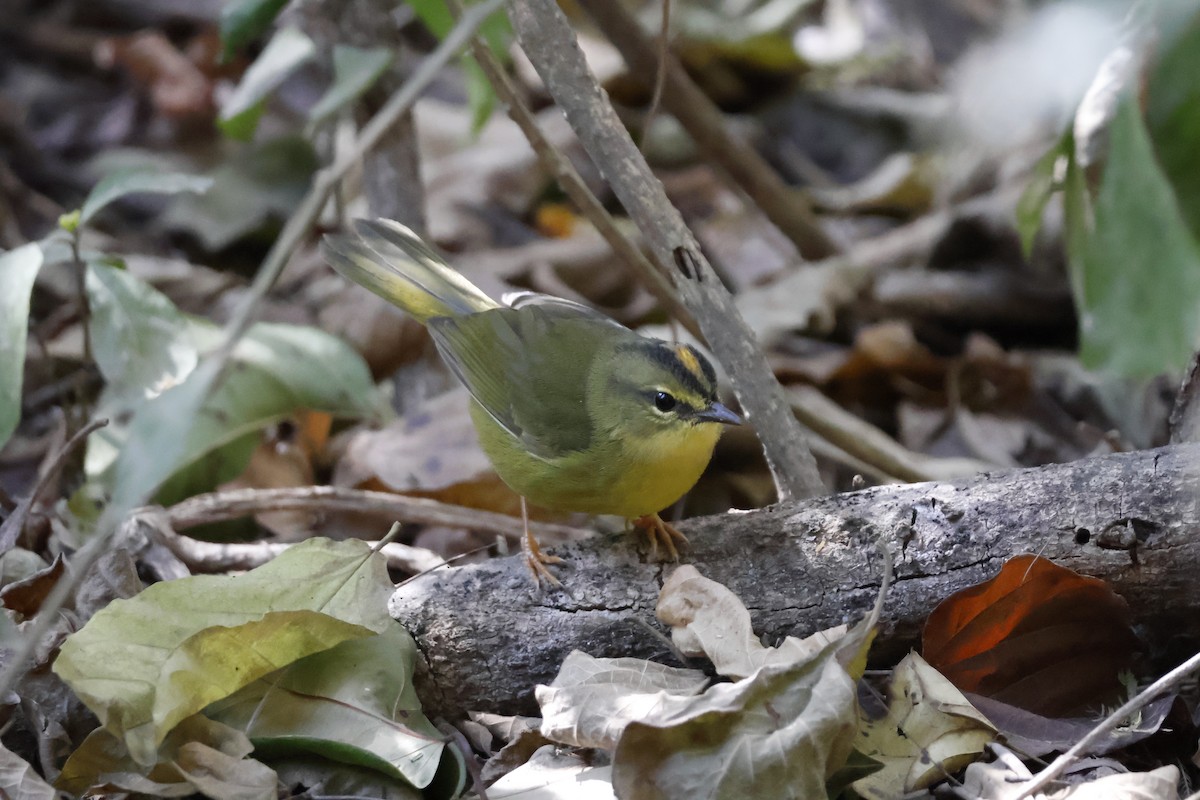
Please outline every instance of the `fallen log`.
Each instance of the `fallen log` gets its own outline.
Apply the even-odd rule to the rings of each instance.
[[[1020,553],[1036,553],[1079,572],[1104,578],[1130,603],[1138,630],[1166,662],[1195,652],[1200,641],[1200,479],[1200,444],[1185,444],[1154,450],[1109,455],[1045,467],[988,474],[957,481],[883,486],[753,511],[687,520],[681,527],[692,541],[682,560],[734,591],[751,611],[754,627],[768,643],[859,619],[875,601],[883,566],[877,541],[890,548],[895,557],[895,581],[887,599],[872,656],[888,664],[919,642],[920,629],[929,611],[948,594],[996,575],[1005,559]],[[391,612],[415,637],[419,650],[417,688],[427,711],[454,718],[466,710],[535,714],[533,687],[552,680],[565,656],[574,648],[596,656],[630,656],[679,663],[653,614],[659,588],[673,566],[650,562],[632,537],[613,533],[553,549],[569,562],[556,568],[566,587],[535,592],[526,565],[517,557],[433,572],[400,587],[391,599]]]

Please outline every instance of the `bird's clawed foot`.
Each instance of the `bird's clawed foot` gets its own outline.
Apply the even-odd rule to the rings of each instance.
[[[542,587],[543,579],[552,586],[557,587],[561,586],[561,581],[550,572],[547,565],[559,564],[565,562],[562,558],[544,553],[532,535],[527,535],[523,540],[523,547],[526,563],[532,573],[535,584],[539,591]]]
[[[664,520],[657,514],[642,516],[632,521],[633,526],[646,534],[649,540],[651,549],[651,559],[656,561],[662,560],[679,561],[679,548],[687,546],[688,540],[686,536]],[[661,560],[659,556],[659,548],[661,542],[665,555]]]

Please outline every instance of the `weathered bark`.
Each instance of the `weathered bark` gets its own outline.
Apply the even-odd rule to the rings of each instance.
[[[895,582],[887,598],[873,656],[891,660],[916,643],[927,612],[950,593],[993,576],[1009,556],[1030,551],[1084,573],[1105,578],[1128,600],[1140,630],[1166,660],[1194,652],[1200,637],[1200,591],[1195,588],[1200,568],[1200,445],[1190,444],[976,477],[956,482],[885,486],[746,513],[689,520],[683,527],[693,545],[683,557],[703,574],[732,588],[750,610],[756,630],[772,641],[787,635],[802,635],[861,617],[875,600],[882,574],[877,538],[895,553]],[[596,656],[632,656],[672,661],[671,651],[653,614],[658,591],[669,566],[645,562],[631,538],[609,535],[554,549],[570,563],[557,568],[567,588],[535,594],[524,562],[516,557],[432,573],[399,588],[390,610],[415,636],[420,652],[418,687],[427,709],[449,716],[468,709],[529,713],[534,710],[533,686],[552,680],[563,658],[575,647]]]

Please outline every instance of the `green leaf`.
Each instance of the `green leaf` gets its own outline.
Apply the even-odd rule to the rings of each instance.
[[[264,227],[270,220],[287,218],[302,199],[318,164],[311,143],[299,136],[284,136],[242,147],[211,174],[213,181],[213,189],[202,196],[178,197],[160,218],[161,224],[196,236],[207,250],[215,252]]]
[[[1200,15],[1193,12],[1190,23],[1184,19],[1178,29],[1183,33],[1169,42],[1149,78],[1146,96],[1146,117],[1158,158],[1165,173],[1174,187],[1180,208],[1194,237],[1200,238],[1200,83],[1195,76],[1200,75]]]
[[[88,224],[99,211],[116,200],[131,194],[148,193],[172,195],[185,192],[202,194],[208,190],[212,184],[211,178],[186,174],[154,171],[141,168],[129,168],[116,171],[104,177],[94,186],[82,206],[76,226]]]
[[[1074,147],[1072,135],[1069,131],[1058,142],[1045,153],[1035,166],[1028,185],[1019,199],[1016,209],[1016,225],[1023,252],[1028,259],[1032,251],[1036,236],[1041,227],[1044,210],[1054,192],[1060,188],[1056,180],[1056,172],[1061,161],[1069,157]]]
[[[472,131],[478,133],[486,123],[494,108],[496,100],[495,91],[472,55],[463,55],[464,79],[472,121]],[[438,39],[443,39],[454,26],[454,20],[444,0],[409,0],[409,5],[420,20]],[[500,11],[488,17],[480,26],[479,33],[486,41],[490,50],[506,65],[509,61],[508,47],[512,37],[512,31],[507,15]]]
[[[1200,249],[1185,223],[1171,186],[1158,164],[1135,101],[1128,98],[1121,103],[1111,127],[1108,160],[1098,193],[1092,202],[1079,169],[1074,163],[1068,170],[1066,200],[1067,235],[1073,286],[1080,315],[1081,359],[1085,366],[1131,377],[1144,377],[1184,368],[1195,346],[1200,322]]]
[[[242,48],[265,32],[289,0],[227,0],[222,9],[220,24],[220,34],[223,47],[222,61],[227,62]]]
[[[184,380],[198,364],[200,344],[199,331],[211,328],[180,312],[167,297],[127,271],[102,262],[89,263],[86,282],[90,312],[90,333],[95,361],[109,388],[124,399],[155,396]]]
[[[127,434],[119,426],[99,431],[98,441],[107,441],[117,450],[112,479],[114,500],[159,488],[155,498],[166,505],[210,489],[242,472],[260,430],[300,409],[319,410],[350,417],[370,417],[382,414],[380,396],[361,357],[340,340],[316,329],[277,324],[260,323],[252,328],[235,349],[227,372],[211,394],[206,387],[214,381],[206,360],[181,385],[143,404]],[[89,460],[89,471],[104,470],[103,462]]]
[[[315,56],[317,49],[313,40],[297,27],[288,27],[278,30],[263,51],[246,72],[241,81],[222,109],[218,124],[226,134],[241,139],[249,139],[256,125],[250,124],[248,115],[260,113],[256,109],[267,96],[298,68]]]
[[[89,477],[109,487],[112,507],[119,511],[142,503],[157,490],[160,502],[170,503],[210,489],[242,472],[263,428],[301,409],[321,410],[345,417],[377,417],[387,412],[363,359],[341,340],[313,328],[264,323],[253,326],[231,354],[227,374],[217,383],[216,362],[201,357],[221,341],[221,332],[209,322],[180,313],[168,299],[129,273],[93,263],[89,283],[95,309],[91,327],[98,362],[108,383],[97,410],[115,421],[90,437],[84,466]]]
[[[247,733],[261,757],[272,759],[306,753],[341,762],[368,767],[392,777],[404,779],[419,789],[431,786],[440,769],[450,774],[444,797],[456,796],[465,784],[465,768],[456,750],[446,745],[444,735],[422,714],[412,681],[416,650],[412,637],[396,623],[379,636],[350,641],[298,661],[284,670],[261,680],[207,709],[207,715]]]
[[[0,255],[0,448],[4,445],[16,428],[20,418],[30,298],[34,281],[43,262],[43,250],[37,243],[30,243]]]
[[[197,576],[156,584],[131,599],[114,601],[64,642],[53,669],[98,717],[109,732],[121,738],[135,762],[153,766],[160,743],[180,721],[275,670],[345,641],[385,631],[393,623],[385,609],[392,588],[383,559],[358,541],[333,542],[314,538],[290,549],[267,564],[241,576]]]
[[[394,59],[393,52],[387,48],[361,48],[339,45],[334,48],[333,56],[334,82],[309,112],[309,123],[314,125],[330,117],[356,100],[365,92],[383,75]]]

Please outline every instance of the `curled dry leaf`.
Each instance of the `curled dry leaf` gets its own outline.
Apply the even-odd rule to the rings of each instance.
[[[1038,556],[1022,555],[1009,560],[995,578],[951,595],[929,615],[923,633],[922,652],[927,661],[963,691],[976,693],[1046,716],[1059,716],[1118,698],[1123,688],[1118,675],[1131,667],[1135,641],[1128,605],[1102,580],[1083,576]]]
[[[708,656],[719,674],[736,679],[747,677],[766,665],[784,665],[814,657],[829,644],[843,637],[848,629],[845,625],[814,634],[803,640],[788,636],[778,647],[764,647],[753,632],[749,612],[737,597],[725,586],[703,576],[692,565],[684,565],[674,571],[663,586],[655,612],[661,621],[672,626],[672,641],[686,656]]]
[[[1108,775],[1083,783],[1072,785],[1050,794],[1036,794],[1034,800],[1178,800],[1179,769],[1172,765],[1141,773],[1126,772]],[[1032,777],[1027,768],[1009,752],[995,762],[970,764],[966,770],[962,784],[954,790],[954,796],[972,800],[1011,800],[1023,794],[1025,785]]]
[[[915,653],[911,653],[893,671],[888,712],[883,718],[867,722],[861,727],[856,747],[860,752],[884,764],[881,770],[855,782],[852,787],[863,797],[881,800],[926,787],[961,768],[979,755],[996,734],[990,722],[969,703],[960,691]]]
[[[591,766],[578,755],[561,753],[553,746],[545,746],[538,750],[526,764],[513,771],[488,788],[488,797],[492,800],[615,800],[611,779],[612,768],[608,766]]]
[[[615,749],[622,733],[630,722],[666,714],[689,705],[709,681],[701,671],[670,667],[634,658],[601,659],[574,650],[567,658],[551,686],[538,686],[535,691],[543,716],[541,729],[544,736],[555,741],[575,746]]]

